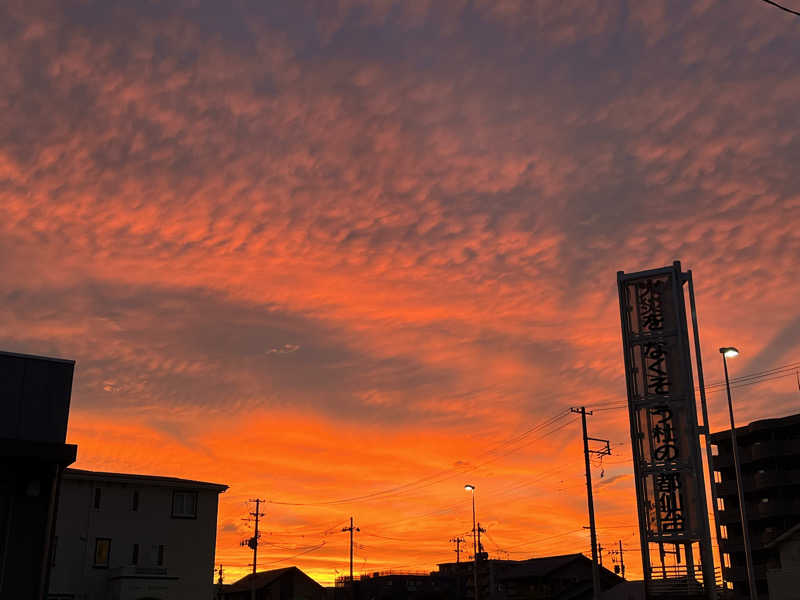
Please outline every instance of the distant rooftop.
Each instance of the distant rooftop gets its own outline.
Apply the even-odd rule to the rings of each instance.
[[[71,480],[94,481],[103,481],[111,483],[145,483],[155,486],[203,489],[222,492],[228,489],[228,485],[171,477],[149,475],[113,473],[67,468],[64,473],[64,479]]]
[[[293,571],[305,578],[313,582],[321,589],[321,585],[297,567],[293,566],[265,571],[261,571],[255,574],[249,574],[232,584],[224,586],[224,590],[227,592],[246,591],[251,589],[251,583],[255,578],[255,588],[260,589],[270,584],[285,574]]]

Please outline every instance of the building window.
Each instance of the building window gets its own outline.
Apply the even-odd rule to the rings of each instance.
[[[139,553],[139,544],[133,544],[132,557],[131,564],[134,565],[138,565]]]
[[[715,444],[712,444],[711,447],[712,452],[712,456],[719,456],[719,446]]]
[[[163,545],[159,545],[158,547],[157,560],[157,565],[159,566],[163,566],[164,564],[165,552],[165,546]]]
[[[728,537],[727,526],[721,524],[720,529],[720,534],[722,539],[728,539]]]
[[[725,510],[725,506],[724,499],[718,496],[717,501],[717,508],[720,512]]]
[[[731,567],[730,556],[728,553],[723,553],[723,563],[726,568],[730,568]]]
[[[184,492],[176,491],[173,493],[172,512],[172,517],[177,518],[197,518],[197,492]]]
[[[94,493],[93,506],[95,510],[100,510],[101,504],[101,489],[99,488],[95,488]]]
[[[138,511],[139,509],[139,491],[135,489],[132,493],[131,504],[131,510],[134,511]]]
[[[717,483],[721,483],[722,481],[722,473],[719,471],[714,471],[714,481]]]
[[[109,566],[111,539],[107,538],[96,538],[93,567],[98,568],[106,568]]]

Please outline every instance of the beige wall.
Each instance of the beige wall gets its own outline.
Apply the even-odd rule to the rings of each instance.
[[[139,543],[139,568],[155,566],[159,545],[165,545],[164,563],[167,579],[163,575],[152,577],[152,589],[169,589],[167,597],[171,600],[189,599],[208,600],[213,599],[213,576],[218,497],[215,490],[198,489],[197,519],[172,519],[172,495],[175,487],[155,486],[146,481],[127,483],[73,479],[65,477],[62,488],[56,528],[57,546],[50,586],[50,594],[74,594],[77,600],[115,600],[132,586],[112,581],[113,576],[132,564],[133,544]],[[108,569],[93,567],[95,543],[97,537],[111,538],[110,564]],[[95,487],[102,489],[101,507],[97,511],[93,506]],[[139,511],[131,511],[133,490],[139,491]]]

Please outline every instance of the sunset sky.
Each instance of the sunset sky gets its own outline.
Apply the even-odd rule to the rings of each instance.
[[[569,406],[601,408],[589,420],[590,435],[610,439],[614,455],[594,467],[599,541],[608,548],[622,539],[629,575],[640,574],[615,272],[682,264],[694,272],[707,383],[721,381],[720,345],[738,345],[743,355],[730,363],[733,377],[800,362],[800,66],[800,19],[757,0],[672,2],[556,0],[74,1],[5,0],[0,7],[0,349],[76,359],[68,442],[78,444],[78,468],[204,479],[230,485],[220,504],[217,556],[230,583],[248,570],[246,499],[266,498],[260,568],[296,565],[326,585],[348,570],[348,535],[340,531],[352,514],[358,527],[355,571],[429,570],[456,557],[448,540],[472,528],[467,482],[476,484],[478,513],[490,555],[513,558],[589,551],[580,422]],[[733,390],[738,422],[799,412],[800,390],[792,375]],[[709,395],[712,430],[726,425],[724,395]]]

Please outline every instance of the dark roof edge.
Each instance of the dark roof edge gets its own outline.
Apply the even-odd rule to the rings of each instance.
[[[66,364],[75,365],[75,360],[56,357],[52,357],[46,356],[21,353],[0,350],[0,356],[5,356],[26,359],[41,360]]]
[[[161,476],[103,472],[69,468],[64,471],[64,479],[91,481],[98,481],[96,480],[124,483],[147,482],[151,484],[167,486],[170,485],[190,488],[207,489],[216,491],[220,493],[226,491],[229,487],[228,485],[201,481]]]
[[[747,434],[774,427],[785,427],[800,424],[800,413],[780,417],[755,420],[746,425],[737,426],[736,429],[737,434]],[[730,428],[711,433],[711,439],[726,439],[730,438]]]

